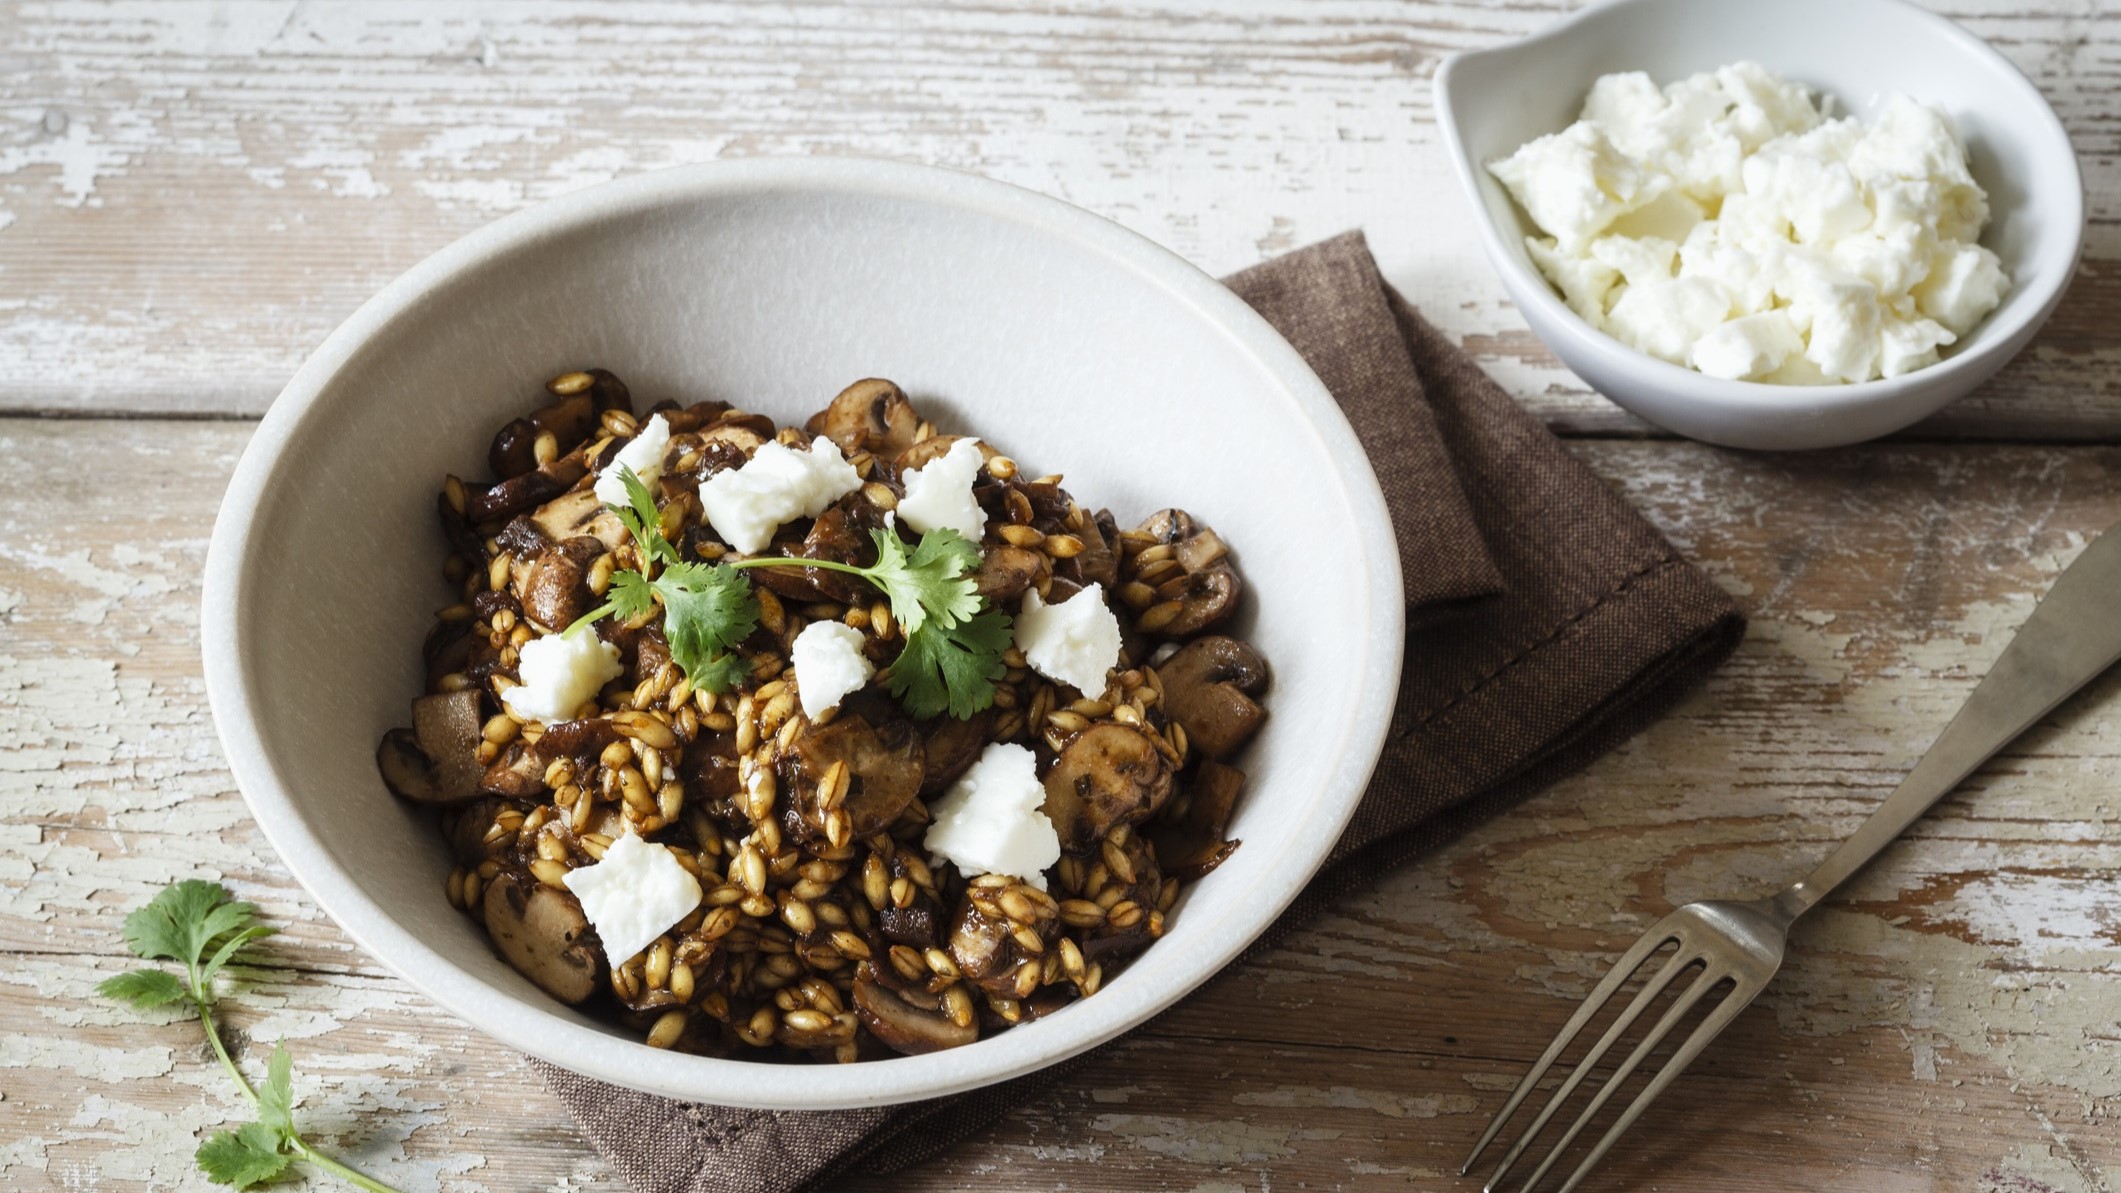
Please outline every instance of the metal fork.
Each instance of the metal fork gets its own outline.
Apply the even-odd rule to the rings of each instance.
[[[1650,1104],[1760,992],[1780,966],[1790,925],[1871,860],[1945,794],[2061,702],[2121,658],[2121,533],[2107,533],[2091,544],[2061,575],[1944,731],[1881,807],[1809,875],[1766,900],[1689,902],[1653,925],[1616,963],[1524,1076],[1459,1171],[1467,1174],[1572,1041],[1643,964],[1666,946],[1675,946],[1504,1155],[1483,1189],[1495,1193],[1541,1132],[1631,1025],[1687,971],[1699,969],[1649,1031],[1611,1074],[1521,1187],[1527,1193],[1537,1187],[1591,1121],[1661,1043],[1719,989],[1728,988],[1569,1176],[1560,1193],[1573,1191]]]

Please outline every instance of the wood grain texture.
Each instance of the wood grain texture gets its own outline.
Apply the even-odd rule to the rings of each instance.
[[[952,165],[1045,191],[1116,219],[1218,273],[1355,226],[1367,228],[1387,273],[1509,387],[1562,429],[1637,434],[1644,426],[1584,389],[1526,331],[1482,258],[1437,140],[1428,81],[1442,55],[1521,37],[1575,6],[1558,0],[1445,4],[1421,0],[1255,0],[1229,5],[1072,0],[1036,5],[794,3],[253,3],[10,3],[0,7],[0,360],[0,410],[257,414],[331,328],[393,275],[496,215],[609,178],[672,164],[763,154],[870,154]],[[2043,88],[2073,133],[2092,197],[2086,269],[2062,312],[2019,362],[1918,435],[2105,439],[2121,425],[2121,352],[2108,331],[2121,312],[2115,100],[2121,93],[2113,0],[1946,0],[1937,6],[1999,46]]]
[[[1799,872],[1885,795],[2087,536],[2121,518],[2121,448],[1906,444],[1796,457],[1754,457],[1682,443],[1585,441],[1576,450],[1756,612],[1755,630],[1732,664],[1676,713],[1585,773],[1362,894],[1244,971],[1221,980],[1087,1071],[937,1163],[876,1189],[1265,1189],[1470,1188],[1446,1177],[1518,1072],[1620,947],[1666,907],[1699,896],[1761,894]],[[189,1167],[196,1136],[237,1112],[194,1028],[176,1017],[142,1019],[96,1001],[93,983],[127,965],[116,932],[124,911],[176,876],[222,877],[286,928],[230,999],[241,1051],[288,1038],[308,1119],[374,1171],[412,1190],[618,1189],[518,1059],[439,1011],[363,957],[291,883],[234,793],[213,738],[196,660],[197,576],[214,505],[250,428],[220,421],[0,421],[0,705],[0,1182],[11,1188],[206,1189]],[[2121,1183],[2121,749],[2119,676],[2063,709],[1976,778],[1799,932],[1785,973],[1658,1110],[1599,1187],[1679,1190],[1960,1189],[2109,1193]],[[136,478],[121,502],[104,478]]]

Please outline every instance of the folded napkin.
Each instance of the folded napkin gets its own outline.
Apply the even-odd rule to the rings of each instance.
[[[1370,457],[1385,493],[1400,551],[1409,625],[1404,670],[1389,736],[1370,789],[1323,870],[1267,937],[1271,942],[1331,902],[1478,819],[1578,768],[1646,725],[1726,658],[1745,630],[1738,607],[1382,281],[1360,233],[1352,233],[1240,273],[1227,283],[1292,342],[1338,400]],[[1087,1063],[1101,1049],[997,1086],[919,1104],[834,1112],[773,1112],[684,1103],[623,1090],[533,1061],[593,1143],[639,1193],[796,1193],[847,1173],[890,1173],[933,1156],[999,1120],[1014,1104]]]

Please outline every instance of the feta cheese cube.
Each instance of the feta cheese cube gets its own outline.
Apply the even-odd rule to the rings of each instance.
[[[663,471],[664,460],[670,438],[670,430],[664,415],[656,414],[643,426],[639,428],[634,438],[619,449],[610,463],[600,473],[593,489],[600,502],[608,506],[627,507],[628,498],[621,474],[622,467],[631,469],[643,483],[652,487]]]
[[[860,478],[832,440],[821,436],[813,440],[807,452],[799,452],[777,442],[765,442],[743,466],[716,473],[700,486],[699,495],[707,520],[721,538],[739,553],[754,554],[768,545],[781,525],[800,517],[815,518],[840,497],[860,487]]]
[[[1932,262],[1927,278],[1913,292],[1920,312],[1959,335],[1964,335],[2000,303],[2008,282],[1996,253],[1979,244],[1944,245]]]
[[[931,808],[932,822],[922,844],[936,858],[953,863],[968,877],[991,873],[1011,876],[1043,890],[1047,888],[1043,871],[1057,863],[1062,853],[1057,832],[1043,809],[1045,789],[1037,774],[1035,754],[1015,743],[993,743]]]
[[[800,702],[806,716],[813,719],[834,708],[847,695],[864,687],[876,670],[863,651],[865,634],[838,621],[816,621],[806,626],[796,637],[790,650]]]
[[[1595,125],[1581,120],[1567,129],[1529,142],[1509,158],[1490,164],[1490,172],[1501,181],[1536,224],[1559,242],[1564,252],[1576,253],[1618,217],[1653,200],[1666,187],[1617,149]]]
[[[1607,330],[1621,341],[1651,355],[1676,364],[1686,365],[1690,348],[1699,339],[1725,322],[1732,314],[1730,299],[1720,286],[1700,277],[1675,279],[1639,287],[1629,287],[1615,302],[1607,318]]]
[[[624,672],[617,647],[600,639],[592,625],[579,625],[560,633],[534,638],[520,647],[518,669],[519,685],[502,692],[502,702],[513,715],[526,721],[553,722],[572,719],[583,705],[593,700],[604,685]]]
[[[1119,661],[1122,637],[1118,620],[1105,602],[1101,585],[1093,582],[1067,599],[1048,606],[1033,589],[1026,592],[1014,626],[1015,642],[1032,668],[1051,679],[1073,687],[1093,700],[1105,691],[1108,675]]]
[[[623,965],[701,904],[703,893],[699,882],[664,845],[652,843],[629,831],[612,842],[598,863],[568,871],[562,880],[579,901],[584,914],[596,931],[611,966]]]
[[[1779,369],[1790,355],[1803,353],[1805,345],[1787,314],[1780,310],[1770,310],[1728,320],[1696,341],[1691,350],[1690,365],[1705,374],[1728,379],[1759,380]]]
[[[954,530],[976,545],[983,538],[986,515],[973,497],[972,488],[984,460],[978,440],[969,437],[956,440],[944,455],[904,474],[900,479],[906,493],[896,508],[897,516],[919,533],[945,528]]]

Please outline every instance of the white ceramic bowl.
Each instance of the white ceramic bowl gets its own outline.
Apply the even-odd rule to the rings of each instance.
[[[1441,66],[1434,81],[1439,117],[1456,171],[1474,207],[1487,253],[1530,327],[1566,365],[1611,400],[1661,427],[1712,443],[1760,449],[1817,448],[1858,442],[1901,429],[1974,389],[2022,349],[2060,301],[2077,263],[2085,217],[2082,180],[2067,134],[2037,89],[2001,55],[1952,22],[1899,0],[1619,0],[1590,9],[1515,45],[1454,56]],[[1867,117],[1880,99],[1898,90],[1948,110],[1968,145],[1972,171],[1991,199],[1992,219],[1982,241],[1999,254],[2014,284],[2004,303],[1936,364],[1901,377],[1848,386],[1787,387],[1712,378],[1640,353],[1588,325],[1561,301],[1528,257],[1522,240],[1533,228],[1484,165],[1574,121],[1593,80],[1606,73],[1642,69],[1661,84],[1746,58],[1837,98],[1845,110]]]
[[[1267,926],[1320,864],[1362,794],[1383,740],[1401,658],[1403,608],[1389,521],[1371,469],[1330,395],[1285,341],[1225,288],[1152,243],[1064,203],[968,175],[880,162],[815,159],[727,163],[663,171],[584,191],[498,222],[429,258],[366,304],[315,353],[272,406],[234,473],[207,556],[202,633],[209,696],[230,766],[256,817],[292,872],[363,948],[448,1009],[507,1044],[608,1082],[681,1098],[768,1108],[850,1107],[932,1097],[1024,1074],[1137,1026],[1220,970]],[[418,646],[436,607],[449,601],[432,496],[445,472],[479,473],[492,430],[538,398],[544,378],[590,364],[612,368],[641,400],[718,398],[796,421],[860,376],[891,376],[945,427],[990,437],[1034,472],[1065,471],[1071,492],[1130,521],[1169,504],[1191,508],[1232,542],[1252,592],[1242,627],[1273,665],[1270,722],[1243,762],[1252,780],[1231,830],[1245,845],[1185,897],[1164,938],[1098,994],[1056,1015],[949,1052],[848,1066],[790,1066],[665,1053],[550,1000],[493,955],[481,929],[444,901],[448,858],[428,815],[395,800],[378,781],[372,751],[421,687]]]

